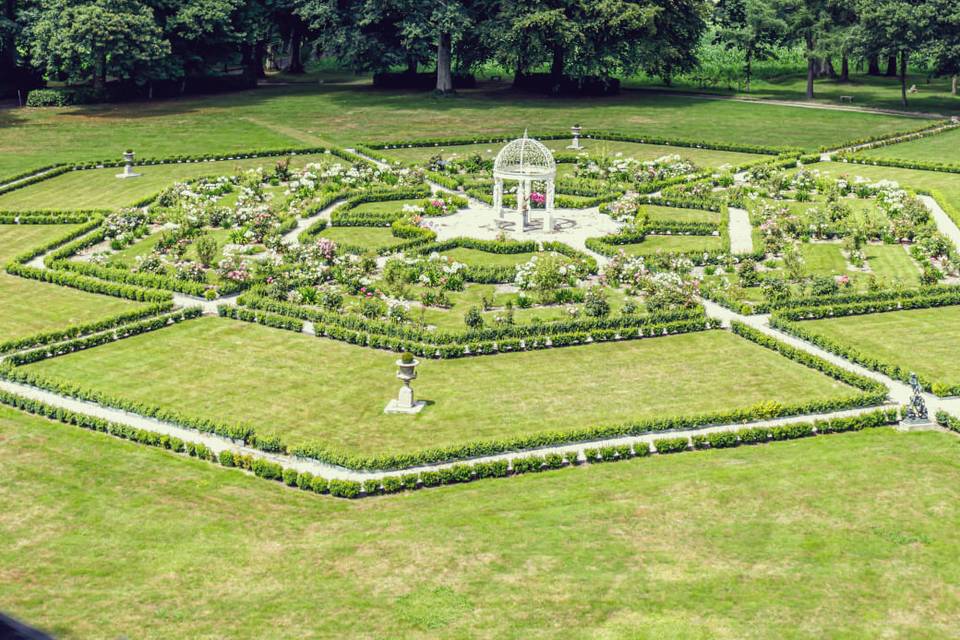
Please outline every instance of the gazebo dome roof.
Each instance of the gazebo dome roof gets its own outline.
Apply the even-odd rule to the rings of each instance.
[[[556,163],[550,150],[537,140],[528,137],[525,131],[524,136],[508,143],[500,151],[495,160],[493,169],[495,177],[514,179],[526,178],[531,179],[544,179],[555,176],[556,170]]]

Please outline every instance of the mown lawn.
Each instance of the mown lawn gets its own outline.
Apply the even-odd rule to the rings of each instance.
[[[695,209],[688,209],[676,207],[670,207],[655,205],[643,205],[640,210],[646,213],[651,221],[695,222],[710,222],[719,223],[722,218],[721,214],[717,212]]]
[[[615,249],[622,249],[627,255],[654,255],[660,253],[687,252],[696,251],[711,251],[724,249],[724,243],[721,237],[717,236],[658,235],[648,235],[642,242],[636,243],[616,245]]]
[[[157,193],[178,181],[199,177],[232,175],[240,171],[262,167],[269,175],[281,157],[223,161],[143,166],[135,169],[143,175],[139,178],[119,179],[115,177],[123,169],[113,168],[72,171],[19,189],[0,196],[0,210],[120,208],[131,205],[141,199]],[[291,160],[291,166],[301,166],[310,162],[330,163],[329,156],[294,156]]]
[[[847,396],[855,390],[731,334],[720,330],[676,336],[481,357],[423,362],[415,391],[432,405],[416,416],[384,415],[383,408],[398,390],[392,353],[226,319],[203,318],[141,336],[27,366],[28,370],[124,398],[170,407],[191,415],[254,425],[260,432],[281,434],[288,442],[320,442],[356,454],[386,454],[552,430],[572,429],[636,419],[749,407],[764,401],[791,403]]]
[[[339,244],[376,251],[382,248],[389,247],[404,242],[402,238],[395,237],[389,227],[329,226],[318,234],[318,237],[325,237]]]
[[[570,259],[554,252],[529,252],[504,254],[489,252],[470,248],[459,247],[441,252],[441,254],[468,265],[488,267],[510,267],[525,263],[532,259],[535,255],[541,257],[547,255],[558,256],[567,261]]]
[[[40,282],[10,275],[0,269],[0,341],[26,337],[38,333],[66,328],[72,325],[89,323],[135,308],[138,303],[108,296],[92,294],[65,287]],[[0,265],[5,265],[16,256],[70,232],[77,225],[0,225]]]
[[[960,535],[960,449],[954,436],[934,432],[901,434],[885,429],[735,449],[692,453],[533,474],[351,502],[308,494],[196,460],[0,409],[0,604],[5,612],[63,639],[209,637],[256,638],[620,638],[818,639],[823,638],[954,638],[960,611]]]
[[[521,135],[524,130],[566,130],[578,122],[587,130],[606,130],[717,142],[751,142],[756,144],[801,146],[809,149],[867,136],[919,128],[927,122],[905,117],[699,99],[686,96],[631,92],[604,99],[559,99],[521,94],[502,88],[463,91],[451,99],[437,99],[428,94],[374,90],[365,84],[267,86],[254,91],[178,100],[50,109],[8,109],[0,112],[0,177],[57,162],[120,157],[125,148],[132,148],[142,157],[234,151],[292,146],[310,147],[330,142],[347,146],[363,142],[459,135]]]
[[[893,158],[908,160],[949,163],[955,164],[960,163],[960,156],[957,155],[957,151],[960,146],[960,130],[954,130],[910,141],[863,151],[864,155],[872,157]]]
[[[699,166],[716,168],[725,165],[735,166],[770,159],[767,155],[673,146],[604,140],[583,139],[581,143],[582,149],[578,151],[567,149],[571,139],[541,140],[552,152],[567,154],[573,153],[596,157],[622,157],[645,161],[671,155],[679,155]],[[466,145],[444,145],[387,149],[377,150],[380,154],[391,160],[405,163],[424,164],[437,154],[446,160],[462,159],[479,154],[482,158],[493,160],[503,145],[499,143],[482,143]]]
[[[867,315],[806,321],[802,322],[801,327],[856,349],[865,355],[893,364],[926,376],[932,380],[952,385],[960,382],[960,306],[944,307],[880,313]]]

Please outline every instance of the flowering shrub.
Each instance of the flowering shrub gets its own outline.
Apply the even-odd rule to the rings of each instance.
[[[206,279],[206,269],[198,263],[190,261],[182,261],[175,264],[176,278],[196,282],[204,282]]]
[[[578,156],[575,172],[575,177],[608,181],[625,182],[651,182],[689,175],[697,172],[698,168],[693,163],[674,154],[660,157],[650,161],[641,161],[628,157],[624,158],[620,152],[613,156],[601,156],[592,158],[583,153]]]
[[[218,275],[222,278],[229,281],[240,283],[250,281],[249,262],[241,260],[238,256],[231,256],[220,261],[217,270]]]
[[[129,233],[132,233],[144,227],[148,222],[148,216],[141,209],[122,209],[109,215],[104,219],[103,224],[104,234],[106,238],[117,238]]]
[[[543,291],[575,286],[578,278],[578,267],[568,259],[556,254],[546,253],[533,255],[528,262],[516,266],[515,283],[520,289]]]

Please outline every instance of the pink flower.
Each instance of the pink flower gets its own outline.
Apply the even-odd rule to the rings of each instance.
[[[530,195],[530,201],[535,204],[541,204],[545,203],[545,195],[539,192],[532,192]]]

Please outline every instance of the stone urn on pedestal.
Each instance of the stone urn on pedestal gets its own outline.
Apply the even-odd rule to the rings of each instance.
[[[402,381],[403,385],[400,389],[397,398],[390,401],[385,409],[385,413],[415,414],[421,411],[427,403],[423,401],[416,401],[411,383],[417,376],[416,368],[420,363],[411,354],[405,353],[396,362],[398,369],[396,377]]]
[[[116,177],[121,179],[128,178],[134,178],[142,175],[133,171],[134,153],[132,150],[128,150],[123,153],[124,165],[124,172],[116,175]]]

